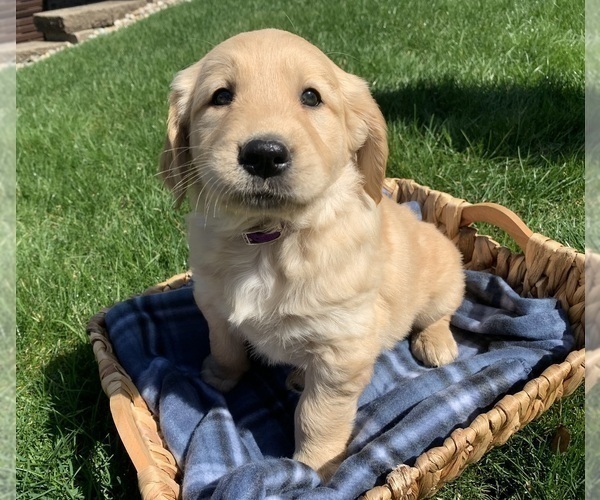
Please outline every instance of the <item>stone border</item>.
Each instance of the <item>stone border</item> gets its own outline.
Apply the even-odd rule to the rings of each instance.
[[[30,65],[38,61],[46,58],[60,51],[86,41],[112,32],[130,25],[137,21],[148,17],[167,8],[183,2],[191,2],[192,0],[152,0],[142,7],[124,15],[124,17],[115,20],[113,25],[105,27],[81,31],[73,34],[71,41],[57,42],[46,41],[28,42],[23,42],[16,45],[16,65],[17,69]]]

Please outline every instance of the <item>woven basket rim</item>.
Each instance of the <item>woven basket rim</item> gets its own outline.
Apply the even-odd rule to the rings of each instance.
[[[483,265],[488,261],[479,259],[477,252],[485,253],[487,247],[510,263],[501,265],[501,273],[514,280],[526,275],[534,283],[524,283],[522,294],[536,296],[554,288],[558,299],[567,311],[577,338],[577,347],[564,360],[549,367],[539,376],[527,382],[522,390],[504,396],[489,411],[479,414],[469,426],[454,430],[442,445],[422,453],[413,466],[389,464],[392,469],[384,485],[375,487],[364,494],[365,499],[419,498],[433,494],[445,483],[457,477],[468,464],[476,462],[491,448],[502,444],[521,428],[542,414],[557,400],[570,394],[582,383],[585,375],[584,322],[584,294],[579,291],[584,286],[583,255],[539,234],[532,233],[514,213],[495,204],[475,205],[420,185],[410,179],[386,179],[385,188],[395,201],[423,201],[425,219],[438,223],[438,227],[461,248],[463,242],[474,238],[476,265]],[[179,471],[174,458],[163,442],[156,417],[152,415],[137,389],[113,353],[103,319],[110,308],[106,308],[91,318],[87,328],[99,368],[102,387],[109,398],[114,422],[127,451],[137,471],[140,491],[144,499],[166,498],[175,499],[180,496]],[[487,236],[472,232],[469,218],[478,211],[468,208],[487,206],[478,214],[500,214],[490,222],[517,236],[525,255],[515,256]],[[192,279],[190,273],[182,273],[147,289],[144,294],[158,293],[182,287]],[[561,274],[559,278],[578,282],[565,288],[560,280],[543,273],[548,270]],[[536,265],[541,259],[547,267],[540,272]],[[535,270],[532,277],[528,270],[528,265]]]

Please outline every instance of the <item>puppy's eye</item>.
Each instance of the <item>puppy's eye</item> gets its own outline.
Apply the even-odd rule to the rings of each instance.
[[[308,88],[302,92],[300,100],[304,106],[313,107],[317,107],[322,102],[321,97],[317,90],[312,88]]]
[[[233,93],[229,90],[225,88],[221,88],[214,92],[211,101],[213,105],[218,106],[222,106],[229,105],[233,100]]]

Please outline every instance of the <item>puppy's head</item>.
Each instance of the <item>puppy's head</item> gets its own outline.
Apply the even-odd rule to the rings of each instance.
[[[365,82],[339,68],[318,49],[300,37],[279,30],[262,30],[240,34],[227,40],[214,48],[200,61],[179,73],[172,83],[166,140],[161,159],[161,171],[166,184],[172,189],[179,203],[188,193],[197,207],[200,196],[213,203],[253,210],[268,211],[307,205],[322,195],[327,188],[348,169],[359,169],[366,194],[379,202],[388,153],[385,121]]]

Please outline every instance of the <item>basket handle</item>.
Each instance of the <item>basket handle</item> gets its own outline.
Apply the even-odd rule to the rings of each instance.
[[[460,226],[466,226],[478,222],[482,222],[491,224],[505,231],[517,244],[524,253],[526,250],[527,244],[533,233],[517,215],[507,208],[501,205],[493,203],[478,203],[480,204],[468,205],[462,207]]]

